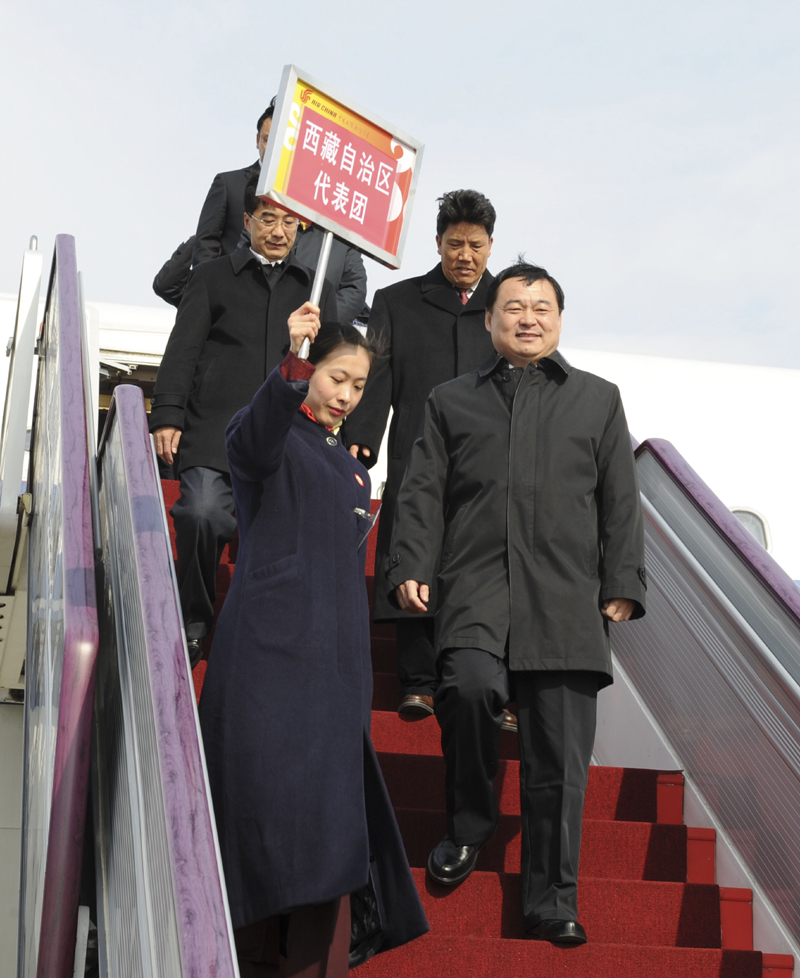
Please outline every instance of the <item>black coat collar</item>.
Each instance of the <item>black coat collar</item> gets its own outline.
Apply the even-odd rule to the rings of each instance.
[[[250,264],[260,264],[249,247],[243,247],[229,255],[234,274],[238,276],[242,270]],[[297,259],[293,247],[290,251],[288,256],[283,260],[286,270],[297,276],[307,285],[311,280],[312,276],[310,269]]]
[[[473,294],[466,304],[462,304],[457,290],[443,273],[441,263],[439,263],[423,277],[420,289],[423,300],[454,315],[459,316],[465,312],[484,311],[486,295],[493,278],[489,270],[485,271]]]
[[[539,361],[545,369],[550,369],[551,365],[557,369],[556,372],[560,372],[564,377],[568,376],[573,368],[563,355],[557,349],[553,354]],[[479,369],[479,376],[485,377],[493,373],[501,367],[506,361],[499,353],[495,352]]]

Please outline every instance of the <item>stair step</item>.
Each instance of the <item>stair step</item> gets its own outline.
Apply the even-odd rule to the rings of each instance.
[[[373,711],[396,711],[402,697],[402,689],[398,678],[395,672],[373,672],[373,688],[372,707]]]
[[[371,732],[373,743],[377,752],[400,753],[441,756],[441,738],[439,725],[433,715],[411,721],[403,719],[396,713],[396,706],[391,712],[373,710]],[[518,738],[514,733],[502,732],[500,739],[500,758],[519,760]]]
[[[731,948],[748,946],[741,934],[725,934],[726,950],[721,950],[720,920],[750,906],[740,891],[721,890],[705,881],[714,879],[713,837],[705,830],[687,830],[682,823],[682,776],[671,772],[591,767],[585,806],[581,862],[580,917],[590,937],[588,946],[566,950],[544,943],[521,940],[519,781],[517,737],[503,734],[500,741],[501,761],[496,783],[501,813],[497,835],[481,854],[477,871],[457,888],[442,887],[427,881],[424,867],[430,850],[444,834],[444,772],[438,725],[433,717],[409,724],[395,713],[401,695],[396,673],[396,640],[394,624],[370,625],[374,688],[372,734],[395,806],[415,878],[432,925],[432,933],[402,948],[378,956],[359,969],[360,978],[434,978],[551,978],[761,978],[770,969],[791,973],[792,958]],[[217,576],[217,612],[231,587],[238,547],[238,538],[225,550]],[[374,589],[373,571],[375,536],[368,541],[367,591],[371,600]],[[178,496],[178,482],[162,483],[168,511]],[[199,694],[207,663],[201,662],[193,676]],[[692,861],[687,885],[687,849],[691,849]]]
[[[719,888],[714,885],[625,880],[586,880],[581,881],[579,895],[579,917],[590,941],[596,944],[627,944],[719,948],[721,943]],[[425,869],[413,868],[413,874],[433,933],[440,935],[521,939],[524,935],[521,908],[520,874],[476,871],[458,887],[445,887],[428,880]]]
[[[584,812],[584,818],[622,821],[657,822],[656,796],[658,771],[652,770],[590,767]],[[445,812],[444,784],[444,761],[441,756],[409,754],[379,751],[380,764],[394,807]],[[501,815],[520,815],[519,784],[519,761],[501,759],[495,785]]]
[[[370,633],[372,638],[378,637],[391,639],[393,642],[396,638],[396,627],[394,623],[375,623],[373,621],[370,625]],[[368,585],[370,579],[368,577]]]
[[[579,948],[561,949],[547,943],[522,940],[485,939],[428,934],[409,945],[377,955],[351,974],[360,978],[709,978],[762,978],[762,956],[760,952],[590,943]]]
[[[676,882],[686,882],[687,831],[684,826],[661,825],[650,823],[597,820],[584,820],[580,870],[581,880],[591,878],[621,880],[625,879]],[[398,809],[396,814],[411,867],[426,867],[429,853],[445,834],[446,825],[443,813],[421,810]],[[501,816],[496,835],[480,854],[478,865],[482,871],[520,873],[521,827],[519,816]]]
[[[396,644],[393,637],[389,637],[377,636],[373,634],[371,641],[371,653],[373,669],[373,674],[382,673],[390,674],[396,672]]]
[[[388,671],[373,670],[373,687],[372,710],[376,712],[396,712],[402,698],[402,689],[396,673],[394,657],[393,657]],[[385,651],[375,651],[375,640],[373,639],[372,652],[373,664],[374,666],[376,654],[380,657],[385,657]],[[516,704],[512,703],[508,706],[514,712],[516,708]]]

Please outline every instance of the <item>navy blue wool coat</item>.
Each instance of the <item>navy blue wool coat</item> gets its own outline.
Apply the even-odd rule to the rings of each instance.
[[[369,734],[372,684],[364,546],[357,548],[370,524],[357,510],[370,511],[369,477],[364,467],[350,456],[337,437],[299,411],[307,385],[287,382],[277,368],[270,374],[249,405],[231,420],[226,439],[240,538],[236,572],[217,625],[199,710],[233,924],[237,928],[299,906],[323,902],[360,890],[371,878],[381,914],[384,949],[402,944],[428,929]]]

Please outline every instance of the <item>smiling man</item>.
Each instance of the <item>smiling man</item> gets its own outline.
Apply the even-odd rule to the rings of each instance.
[[[381,568],[388,554],[394,505],[413,442],[421,428],[426,398],[434,387],[478,367],[492,351],[491,339],[484,327],[484,308],[493,277],[486,267],[491,254],[496,213],[489,199],[474,190],[457,190],[441,196],[435,238],[440,261],[427,275],[402,281],[376,292],[369,322],[386,344],[387,356],[379,360],[371,373],[359,412],[345,424],[344,437],[352,452],[369,467],[374,463],[381,444],[390,407],[394,412],[388,439],[387,479],[378,533],[376,567]],[[412,617],[392,606],[383,575],[376,575],[373,605],[374,621],[396,621],[398,675],[404,693],[398,710],[407,720],[431,715],[438,682],[433,644],[433,613]],[[505,726],[513,728],[514,718],[509,714]]]
[[[485,324],[496,352],[478,369],[435,389],[427,400],[422,434],[414,445],[397,502],[386,584],[407,613],[436,614],[436,649],[442,681],[434,700],[446,764],[447,832],[429,856],[428,871],[437,882],[453,886],[467,877],[498,825],[498,804],[494,789],[504,705],[512,693],[517,702],[522,822],[522,906],[527,937],[567,945],[585,943],[586,935],[578,920],[577,884],[584,796],[594,739],[597,691],[613,681],[607,625],[644,615],[645,581],[641,512],[631,444],[617,387],[571,366],[558,352],[564,300],[560,285],[543,268],[520,263],[501,272],[488,291]]]
[[[310,297],[313,275],[292,250],[299,221],[269,200],[256,197],[257,175],[253,175],[244,192],[243,220],[251,235],[251,247],[201,264],[193,274],[183,298],[157,376],[150,420],[159,456],[167,462],[177,461],[182,493],[172,510],[177,536],[178,577],[186,633],[193,664],[200,657],[200,643],[213,624],[216,574],[222,551],[236,529],[231,486],[225,450],[225,430],[233,415],[251,401],[271,370],[281,362],[287,339],[287,321]],[[321,320],[337,319],[335,294],[326,280],[321,297]]]

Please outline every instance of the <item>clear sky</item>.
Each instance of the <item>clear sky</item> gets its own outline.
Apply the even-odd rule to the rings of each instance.
[[[377,3],[358,0],[277,4],[254,0],[129,0],[3,1],[0,25],[0,291],[16,291],[22,251],[32,233],[49,255],[56,232],[74,233],[89,299],[159,306],[150,286],[154,275],[176,246],[193,232],[204,196],[216,171],[245,166],[255,160],[255,121],[278,87],[283,65],[292,62],[425,142],[425,154],[403,269],[392,273],[369,261],[370,290],[434,266],[436,197],[446,190],[472,186],[490,196],[499,214],[490,269],[500,269],[520,251],[550,269],[566,290],[564,342],[585,347],[800,368],[798,261],[798,151],[800,147],[800,9],[796,2],[673,0],[541,3],[537,0]]]

